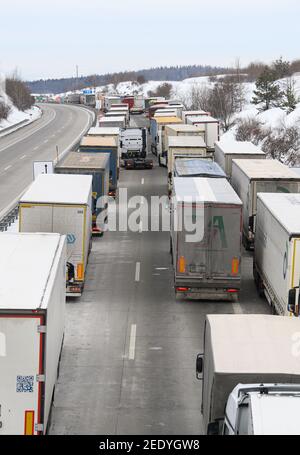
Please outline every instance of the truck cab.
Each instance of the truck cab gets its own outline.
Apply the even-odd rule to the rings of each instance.
[[[300,408],[300,385],[288,384],[238,384],[234,389],[229,396],[226,406],[224,423],[221,425],[214,423],[210,426],[212,433],[219,434],[220,430],[223,435],[259,435],[300,434],[300,424],[298,419]]]

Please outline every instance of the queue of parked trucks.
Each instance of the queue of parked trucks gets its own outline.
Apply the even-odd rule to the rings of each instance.
[[[45,434],[49,425],[51,405],[57,377],[63,340],[66,296],[79,296],[83,293],[93,236],[102,235],[106,227],[98,222],[107,218],[107,205],[98,203],[103,196],[117,197],[120,167],[127,169],[152,168],[153,164],[147,153],[148,148],[157,156],[159,165],[166,167],[165,187],[170,199],[171,228],[170,233],[170,249],[174,273],[174,289],[177,297],[201,300],[226,300],[236,302],[242,285],[241,263],[243,243],[246,249],[254,249],[253,273],[258,292],[266,298],[276,316],[254,315],[208,315],[205,322],[203,352],[197,356],[196,377],[202,381],[202,408],[204,432],[210,434],[259,434],[300,433],[300,425],[297,418],[300,411],[300,373],[299,362],[292,345],[293,335],[299,331],[300,231],[300,173],[275,160],[267,159],[265,153],[249,142],[220,141],[220,123],[204,111],[186,111],[181,103],[160,98],[124,97],[103,95],[97,126],[90,129],[82,139],[78,151],[69,153],[55,168],[55,174],[40,174],[21,197],[19,203],[18,232],[0,234],[2,288],[0,304],[0,434]],[[149,119],[149,144],[146,128],[129,127],[130,114],[144,112]],[[201,220],[201,230],[197,234],[176,228],[186,213],[192,226],[196,217]]]

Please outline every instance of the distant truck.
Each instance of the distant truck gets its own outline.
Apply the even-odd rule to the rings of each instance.
[[[187,158],[202,158],[213,159],[212,155],[207,152],[206,144],[204,142],[202,136],[169,136],[168,138],[167,157],[167,161],[165,156],[160,157],[160,163],[163,165],[167,165],[168,171],[168,188],[170,192],[172,190],[173,182],[174,167],[176,159]]]
[[[82,96],[78,93],[68,93],[66,97],[66,103],[73,104],[80,104],[80,96]]]
[[[114,137],[110,136],[105,137],[99,136],[84,136],[81,141],[79,151],[82,152],[89,152],[105,154],[109,154],[110,158],[109,161],[110,165],[109,182],[109,195],[115,197],[117,192],[119,173],[119,147],[118,143]]]
[[[232,167],[232,159],[266,159],[266,154],[258,147],[251,142],[233,141],[225,141],[219,141],[215,142],[215,151],[214,156],[215,160],[222,168],[225,172],[228,178],[231,179]]]
[[[162,134],[161,145],[161,153],[158,157],[159,164],[162,166],[167,166],[168,162],[168,158],[169,152],[168,153],[169,145],[169,139],[172,137],[183,137],[181,136],[187,137],[187,145],[191,136],[198,136],[204,137],[203,133],[197,126],[182,124],[170,124],[165,126]],[[184,141],[178,142],[182,144]],[[205,147],[206,149],[206,144]]]
[[[253,271],[256,284],[260,295],[264,295],[269,303],[274,312],[280,315],[299,316],[300,312],[299,283],[300,285],[300,194],[274,193],[258,193],[257,199],[256,227]]]
[[[67,236],[67,296],[81,296],[84,286],[88,259],[91,248],[92,218],[92,175],[78,175],[40,174],[23,195],[19,202],[19,232],[56,232]]]
[[[124,165],[125,169],[152,169],[153,165],[153,161],[146,158],[147,154],[147,132],[146,128],[126,128],[120,130],[120,147],[121,159]]]
[[[205,116],[209,116],[210,114],[210,113],[203,110],[190,110],[188,111],[183,111],[182,114],[182,119],[184,124],[187,124],[187,117],[194,117]]]
[[[204,335],[204,354],[198,354],[196,368],[197,376],[202,382],[202,402],[201,409],[203,417],[204,434],[239,435],[271,435],[300,434],[300,367],[299,357],[293,350],[293,338],[295,333],[299,333],[299,320],[284,317],[267,315],[231,315],[208,315],[205,322]]]
[[[104,221],[107,216],[107,203],[101,207],[99,199],[103,197],[108,196],[109,190],[110,154],[102,154],[86,152],[86,153],[70,152],[63,161],[58,163],[55,168],[55,172],[59,174],[92,175],[93,179],[92,186],[92,234],[95,236],[102,235],[104,231],[104,226],[99,225],[97,220],[101,212],[103,221]]]
[[[80,95],[80,103],[87,106],[94,108],[96,107],[96,95],[94,94],[84,94]]]
[[[130,95],[122,97],[122,103],[124,103],[128,105],[128,109],[131,111],[133,109],[135,101],[135,97],[133,96],[128,96]]]
[[[114,104],[118,104],[122,102],[120,96],[105,96],[104,99],[104,111],[109,111]]]
[[[0,435],[42,435],[47,433],[53,396],[58,373],[60,357],[63,342],[65,319],[65,303],[66,237],[58,234],[31,234],[5,233],[0,235],[1,264],[0,271],[2,277],[0,307],[0,402],[1,406],[0,423]]]
[[[162,141],[164,130],[166,125],[176,124],[180,124],[183,122],[180,118],[173,116],[169,117],[165,117],[151,118],[150,123],[151,148],[152,153],[158,156],[161,155],[162,149]]]
[[[143,95],[136,95],[134,98],[134,103],[132,107],[130,109],[130,113],[134,115],[137,114],[143,114],[145,110],[145,101]]]
[[[290,168],[276,160],[247,159],[232,160],[232,169],[231,184],[243,202],[243,242],[246,249],[251,249],[254,243],[255,229],[256,206],[257,194],[261,192],[283,193],[296,193],[300,192],[300,177]]]
[[[186,118],[187,124],[195,125],[200,128],[203,133],[205,142],[208,148],[214,149],[214,145],[216,141],[219,141],[220,137],[220,129],[219,120],[212,118],[214,117],[201,115],[199,116],[187,116]]]
[[[113,117],[109,116],[108,117],[104,116],[99,118],[98,121],[99,127],[103,127],[116,128],[114,127],[121,128],[125,128],[126,126],[126,116],[123,115],[119,116],[114,116]]]
[[[171,251],[174,270],[174,284],[176,296],[205,300],[221,300],[236,301],[241,285],[241,227],[242,203],[226,179],[222,178],[192,178],[175,177],[174,182],[171,209]],[[189,232],[194,225],[198,225],[199,233],[197,238]]]

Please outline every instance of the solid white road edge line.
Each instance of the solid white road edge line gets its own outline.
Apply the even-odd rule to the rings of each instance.
[[[136,262],[135,277],[135,281],[138,282],[140,281],[140,262]]]

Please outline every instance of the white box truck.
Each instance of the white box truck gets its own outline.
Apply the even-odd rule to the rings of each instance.
[[[204,140],[208,148],[214,149],[214,145],[216,141],[219,141],[220,137],[220,129],[219,120],[218,120],[210,116],[199,115],[201,116],[187,116],[187,124],[198,126],[202,131],[204,136]]]
[[[0,237],[1,258],[0,262],[1,284],[0,315],[0,435],[34,435],[45,434],[47,430],[53,395],[58,374],[59,361],[63,342],[65,314],[66,237],[58,234],[34,234],[2,233]]]
[[[164,156],[160,158],[161,165],[166,165],[168,169],[168,186],[169,194],[172,189],[173,184],[174,168],[175,162],[177,159],[188,158],[202,158],[213,159],[212,154],[208,152],[202,136],[168,136],[167,156],[167,160]]]
[[[91,249],[92,219],[92,175],[44,174],[40,174],[21,198],[19,204],[19,232],[55,232],[67,235],[67,296],[80,296],[83,290],[89,253]]]
[[[206,116],[210,115],[210,113],[206,111],[202,110],[189,110],[187,111],[183,111],[182,114],[182,119],[185,124],[187,123],[187,117],[193,117]]]
[[[259,435],[300,434],[300,364],[297,352],[297,345],[293,341],[295,334],[299,333],[299,320],[279,316],[263,315],[208,315],[205,322],[204,335],[204,354],[198,354],[196,368],[197,376],[202,382],[202,408],[204,433],[209,434],[240,435]]]
[[[125,116],[120,116],[114,117],[116,116],[111,117],[101,116],[103,117],[99,117],[98,120],[99,127],[116,128],[114,127],[121,128],[125,128],[126,126],[126,120]]]
[[[231,184],[243,202],[243,242],[246,249],[252,248],[254,243],[256,207],[257,193],[262,192],[283,193],[296,193],[300,192],[300,177],[290,168],[276,160],[266,159],[267,160],[257,159],[240,159],[232,161],[232,169]]]
[[[280,315],[292,315],[299,316],[300,306],[299,294],[300,274],[300,194],[272,193],[258,193],[257,200],[256,226],[253,270],[256,284],[260,295],[265,295],[274,312]]]
[[[232,159],[265,159],[266,155],[260,148],[250,142],[234,141],[219,141],[215,142],[215,151],[214,156],[215,160],[222,168],[225,172],[228,178],[231,179],[232,169]]]
[[[170,245],[173,262],[174,274],[175,295],[187,298],[236,301],[241,284],[241,227],[242,205],[241,201],[225,178],[192,178],[174,177],[173,196],[171,202],[171,234]]]
[[[107,111],[115,104],[120,104],[121,102],[121,97],[119,96],[105,96],[104,101],[104,110]]]

